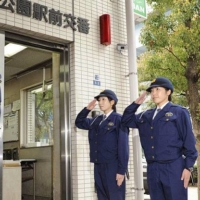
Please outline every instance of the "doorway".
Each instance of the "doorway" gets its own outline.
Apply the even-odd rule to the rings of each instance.
[[[66,159],[66,150],[70,144],[68,137],[63,129],[66,130],[66,124],[69,124],[69,79],[67,78],[69,70],[68,59],[68,51],[64,46],[34,39],[10,33],[5,33],[4,46],[4,71],[0,74],[5,74],[1,93],[2,95],[4,112],[2,115],[2,121],[7,116],[16,115],[14,124],[16,131],[10,134],[11,126],[12,122],[8,120],[9,124],[5,127],[3,132],[2,149],[6,152],[10,151],[11,155],[4,154],[4,159],[36,159],[35,184],[33,179],[22,183],[22,194],[25,199],[42,199],[49,200],[53,199],[53,193],[57,194],[56,200],[62,199],[66,199],[67,192],[66,187],[69,187],[69,165],[70,161]],[[31,177],[31,170],[21,174],[26,177]],[[66,178],[61,180],[61,168],[63,170],[62,174],[66,174]],[[64,123],[60,123],[61,115],[65,115]],[[54,124],[61,124],[65,124],[65,127],[59,126],[54,126]],[[58,137],[55,133],[61,133],[62,128],[62,134]],[[60,110],[64,110],[65,112],[61,114]],[[6,50],[10,45],[11,50]],[[11,152],[15,152],[15,158],[13,153]],[[64,193],[57,191],[65,191]],[[60,111],[57,107],[59,105]]]

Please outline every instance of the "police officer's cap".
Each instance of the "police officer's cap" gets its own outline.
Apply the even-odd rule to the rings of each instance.
[[[151,82],[151,85],[145,90],[148,92],[150,92],[152,88],[157,87],[163,87],[167,89],[170,89],[172,94],[174,89],[174,88],[170,80],[164,77],[159,77],[157,78]]]
[[[108,97],[115,101],[116,105],[118,101],[116,94],[111,90],[106,89],[103,91],[98,95],[94,97],[94,98],[98,100],[100,96],[101,97]]]

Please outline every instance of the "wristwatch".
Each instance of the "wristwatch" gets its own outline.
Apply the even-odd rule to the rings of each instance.
[[[186,168],[188,171],[193,172],[193,167],[188,167],[190,168]]]

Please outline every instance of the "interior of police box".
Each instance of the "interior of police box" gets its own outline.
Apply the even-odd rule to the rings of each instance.
[[[4,49],[5,53],[4,57],[5,59],[5,82],[11,80],[12,78],[16,78],[39,68],[44,67],[49,63],[51,62],[52,57],[52,53],[49,51],[41,50],[37,48],[31,47],[16,43],[6,41]],[[11,55],[11,51],[16,54]],[[17,46],[10,46],[11,44],[13,44]],[[9,49],[9,45],[11,48],[12,49]]]
[[[30,72],[38,70],[42,73],[43,73],[42,69],[45,68],[51,68],[52,66],[52,51],[41,49],[34,47],[21,44],[9,41],[5,42],[4,50],[4,54],[5,70],[4,75],[5,73],[4,79],[5,83],[11,81],[11,80],[19,78],[25,75],[29,75],[32,76]],[[3,145],[4,150],[6,149],[10,149],[14,147],[19,147],[19,141],[15,141],[17,142],[7,142],[3,144],[4,146]],[[23,198],[24,200],[29,199],[31,199],[29,195],[24,195],[22,189]],[[30,193],[32,193],[32,184],[28,182],[28,188],[30,185]],[[48,200],[48,198],[42,197],[44,198],[41,197],[42,200]],[[11,155],[10,158],[3,158],[6,159],[12,159]],[[5,98],[4,104],[6,104],[6,100]],[[4,91],[6,94],[6,87]],[[29,189],[27,193],[28,194],[29,194]],[[17,155],[18,159],[20,158]]]

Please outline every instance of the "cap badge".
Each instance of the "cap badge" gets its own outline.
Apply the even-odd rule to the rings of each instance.
[[[154,81],[153,79],[151,83],[153,83],[157,80],[155,78]]]
[[[170,117],[174,115],[172,114],[174,113],[168,112],[164,115],[167,117]]]

